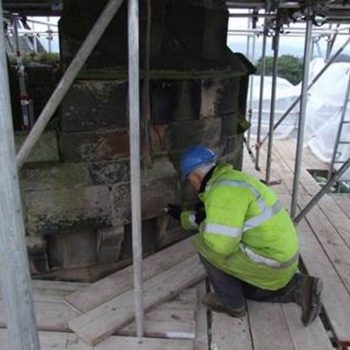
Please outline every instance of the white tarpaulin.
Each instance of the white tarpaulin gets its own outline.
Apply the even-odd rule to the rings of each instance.
[[[309,91],[305,127],[305,135],[304,144],[309,147],[316,157],[325,162],[331,162],[343,106],[346,91],[350,73],[350,63],[333,63],[326,71]],[[277,84],[276,113],[275,123],[279,118],[299,95],[301,88],[301,84],[294,86],[284,79],[278,77]],[[276,131],[274,136],[278,138],[294,137],[298,125],[299,107],[299,103]],[[262,138],[268,132],[272,77],[265,77],[262,126]],[[253,111],[252,126],[252,135],[256,135],[257,118],[259,102],[260,80],[260,76],[254,76],[253,81],[252,107]],[[310,83],[325,64],[323,59],[314,59],[310,66]],[[350,144],[339,145],[337,160],[344,161],[350,157]],[[350,141],[350,124],[344,124],[341,140]],[[350,105],[347,110],[346,120],[350,120]],[[346,175],[346,179],[350,179],[350,170]],[[339,168],[342,164],[338,164],[335,168]]]

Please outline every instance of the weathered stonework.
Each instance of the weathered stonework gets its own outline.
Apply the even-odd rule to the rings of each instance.
[[[80,188],[64,188],[53,190],[24,192],[24,201],[26,210],[27,226],[27,231],[29,235],[45,235],[58,234],[63,231],[73,228],[91,228],[108,227],[112,225],[111,212],[110,192],[107,186],[91,186]]]
[[[27,161],[27,163],[36,162],[52,162],[59,161],[59,151],[58,144],[57,135],[56,131],[47,131],[43,133],[34,147],[32,152]],[[20,148],[28,134],[27,132],[15,132],[15,144],[17,153]]]
[[[68,92],[59,109],[55,124],[58,130],[49,133],[44,145],[49,151],[31,159],[21,171],[21,182],[32,271],[39,274],[50,270],[89,268],[94,265],[130,261],[132,254],[129,144],[126,44],[126,4],[124,4]],[[179,179],[179,157],[187,146],[197,142],[215,148],[221,158],[232,163],[237,168],[241,168],[243,139],[242,135],[249,75],[254,69],[242,55],[232,53],[226,46],[226,35],[228,16],[224,1],[219,1],[221,5],[212,7],[202,0],[152,0],[150,99],[151,118],[149,127],[141,129],[141,197],[143,254],[147,255],[187,236],[176,221],[165,215],[164,208],[168,203],[177,203],[191,209],[199,199],[193,189]],[[105,2],[88,0],[66,0],[60,26],[62,61],[68,63],[80,45]],[[144,50],[143,29],[141,31],[141,63]],[[147,152],[152,164],[143,164]],[[144,11],[140,11],[142,27],[145,23]],[[141,126],[146,124],[141,110]],[[141,80],[145,76],[141,70]],[[80,17],[86,20],[82,23]]]
[[[99,128],[124,127],[127,125],[127,81],[87,81],[77,80],[72,86],[63,101],[60,108],[61,114],[61,124],[62,130],[66,132],[79,131],[95,130]]]
[[[97,235],[98,233],[97,240],[97,261],[100,263],[107,263],[114,262],[118,260],[120,256],[122,244],[124,239],[124,226],[118,226],[116,227],[103,229],[99,229]]]

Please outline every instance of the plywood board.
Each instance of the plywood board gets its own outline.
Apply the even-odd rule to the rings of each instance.
[[[77,309],[83,312],[89,311],[119,295],[131,289],[133,285],[133,279],[132,266],[130,266],[82,289],[68,296],[66,299],[69,303]],[[165,271],[175,265],[196,254],[191,242],[191,237],[157,253],[150,256],[143,261],[143,279],[145,281]]]
[[[128,291],[113,299],[69,322],[69,326],[73,331],[90,345],[95,345],[134,319],[134,300],[132,291]],[[150,279],[144,283],[143,292],[143,302],[145,311],[161,303],[201,280],[205,277],[205,272],[197,255],[186,260],[163,273]]]

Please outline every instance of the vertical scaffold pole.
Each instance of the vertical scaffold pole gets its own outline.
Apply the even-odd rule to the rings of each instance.
[[[1,200],[0,211],[0,269],[1,287],[6,313],[10,350],[40,350],[33,304],[30,273],[25,241],[25,230],[23,220],[22,209],[16,162],[11,108],[10,103],[9,81],[7,68],[2,7],[2,1],[0,0],[0,170],[0,196]]]
[[[273,38],[273,49],[274,53],[273,60],[273,74],[272,81],[271,102],[270,113],[269,132],[269,136],[267,156],[266,175],[266,179],[265,177],[266,184],[270,184],[271,170],[272,151],[273,143],[273,129],[275,117],[276,92],[277,84],[278,64],[279,48],[280,34],[279,21],[277,18],[276,23],[275,34]]]
[[[254,75],[251,75],[250,78],[249,100],[249,103],[248,120],[251,125],[253,113],[252,105],[253,101],[253,93],[254,87],[253,89],[254,81]],[[253,65],[255,64],[255,54],[256,42],[256,38],[255,34],[253,34],[252,41],[252,51],[250,59]],[[251,133],[251,127],[250,127],[247,132],[247,137],[248,147],[250,147]]]
[[[131,182],[132,230],[133,261],[134,281],[134,289],[135,313],[137,336],[142,338],[144,330],[143,323],[144,319],[143,312],[142,281],[142,248],[141,203],[141,185],[140,148],[140,107],[139,98],[140,94],[139,79],[139,7],[138,0],[128,0],[128,57],[129,67],[128,71],[129,77],[129,117],[130,139],[130,160]]]
[[[303,76],[301,97],[300,104],[300,111],[298,127],[297,146],[295,164],[294,170],[293,189],[292,193],[291,214],[292,217],[295,217],[297,207],[298,195],[300,173],[302,160],[302,156],[304,137],[305,122],[307,103],[307,97],[309,77],[310,56],[311,52],[312,38],[312,25],[311,10],[309,7],[306,27],[306,31],[304,51]]]
[[[264,27],[262,47],[261,69],[260,82],[259,106],[258,114],[257,129],[257,140],[256,145],[257,143],[256,152],[256,161],[255,166],[256,170],[260,170],[259,162],[260,160],[260,147],[262,119],[262,115],[264,95],[264,82],[266,70],[266,55],[267,33],[267,21],[265,17],[264,23]]]

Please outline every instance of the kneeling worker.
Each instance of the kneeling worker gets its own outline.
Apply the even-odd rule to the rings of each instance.
[[[320,279],[298,272],[298,238],[292,221],[273,191],[257,179],[243,172],[236,170],[229,164],[216,164],[217,157],[214,151],[204,146],[197,145],[187,148],[181,157],[181,171],[183,179],[188,179],[192,186],[198,191],[201,204],[196,211],[183,211],[179,205],[168,204],[168,213],[176,219],[180,220],[184,229],[200,231],[193,239],[215,293],[208,293],[202,302],[213,311],[223,312],[233,317],[242,317],[246,314],[245,299],[268,302],[286,303],[293,302],[302,307],[302,322],[306,326],[313,322],[319,313],[321,306],[320,297],[322,289],[322,283]]]

